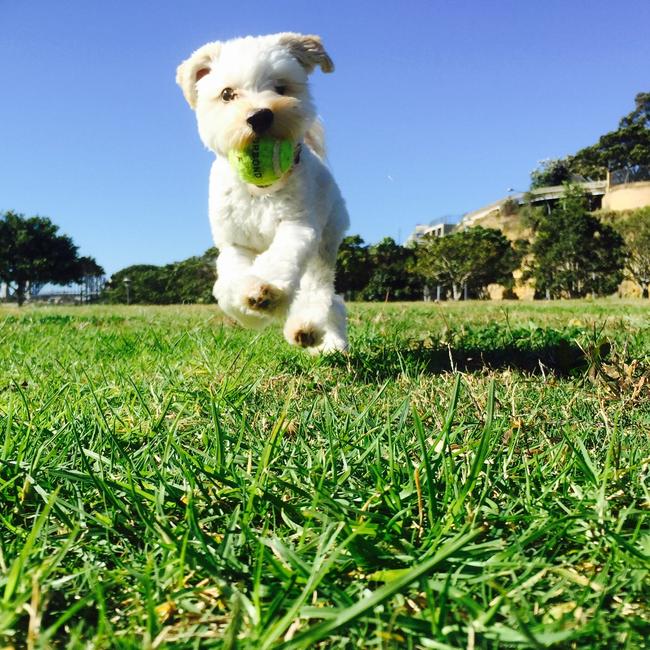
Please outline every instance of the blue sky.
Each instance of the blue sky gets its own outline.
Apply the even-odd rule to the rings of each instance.
[[[632,109],[635,93],[650,90],[650,1],[563,0],[385,1],[275,2],[160,1],[0,0],[0,80],[0,209],[49,216],[109,273],[132,263],[166,263],[204,252],[211,244],[207,215],[207,179],[212,156],[200,144],[193,116],[174,80],[176,66],[202,43],[243,35],[290,31],[320,34],[337,67],[334,74],[313,73],[313,93],[327,130],[330,163],[349,205],[353,232],[372,243],[387,235],[404,240],[415,224],[470,211],[506,195],[508,188],[527,189],[530,172],[540,159],[562,156],[592,143]]]

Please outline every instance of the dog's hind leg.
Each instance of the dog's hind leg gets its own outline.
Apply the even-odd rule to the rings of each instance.
[[[324,353],[335,351],[347,351],[348,347],[347,326],[347,311],[342,297],[338,295],[334,294],[332,298],[332,303],[328,312],[328,320],[324,338],[319,350]]]
[[[348,345],[346,327],[346,310],[342,299],[334,293],[333,280],[334,272],[332,266],[317,256],[308,262],[300,282],[299,288],[291,304],[284,330],[285,339],[291,344],[306,348],[315,353],[322,352],[345,351]]]

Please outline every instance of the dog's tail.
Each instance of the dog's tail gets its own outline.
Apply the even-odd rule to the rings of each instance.
[[[326,155],[325,140],[325,134],[323,125],[320,119],[316,118],[311,125],[305,136],[305,143],[321,160],[325,160]]]

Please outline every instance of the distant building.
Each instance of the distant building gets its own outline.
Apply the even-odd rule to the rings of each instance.
[[[422,238],[426,236],[443,237],[448,235],[456,229],[456,224],[437,221],[433,221],[428,224],[418,224],[405,242],[404,246],[415,246]],[[423,288],[423,301],[428,302],[433,300],[440,301],[442,294],[442,286],[438,285],[435,288],[435,293],[427,283]]]
[[[426,235],[431,235],[438,237],[442,237],[451,233],[456,227],[456,225],[444,222],[432,222],[428,224],[418,224],[406,240],[404,245],[407,246],[415,244]]]

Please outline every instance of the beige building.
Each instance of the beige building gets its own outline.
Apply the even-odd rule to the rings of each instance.
[[[613,211],[625,211],[650,206],[650,166],[637,166],[630,169],[624,169],[608,173],[607,184],[607,189],[602,201],[602,210]]]

